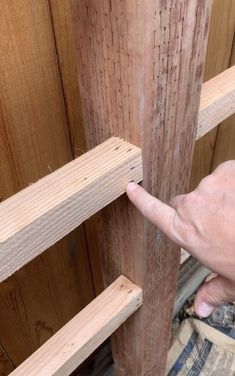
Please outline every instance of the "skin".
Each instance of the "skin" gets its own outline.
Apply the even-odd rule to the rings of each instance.
[[[126,192],[129,198],[145,217],[164,232],[170,238],[179,245],[187,250],[197,259],[203,264],[219,276],[202,285],[197,294],[194,305],[196,313],[202,317],[206,317],[210,315],[214,308],[226,302],[231,302],[235,301],[235,161],[229,161],[222,164],[210,175],[201,181],[197,188],[188,194],[177,196],[168,205],[155,198],[149,194],[140,186],[132,182],[128,184]]]

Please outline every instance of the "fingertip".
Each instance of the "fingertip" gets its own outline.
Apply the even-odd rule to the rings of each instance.
[[[150,194],[142,187],[134,182],[131,182],[127,184],[126,192],[130,200],[145,217],[156,226],[168,235],[171,239],[175,240],[176,236],[175,235],[175,230],[173,226],[173,222],[175,213],[175,210]]]
[[[129,193],[131,194],[133,192],[139,187],[138,184],[137,184],[134,182],[129,182],[126,188],[126,193],[129,194]]]

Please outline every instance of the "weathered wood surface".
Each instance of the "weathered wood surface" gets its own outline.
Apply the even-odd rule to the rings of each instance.
[[[1,201],[70,161],[72,155],[60,74],[58,67],[50,10],[47,0],[34,1],[22,0],[1,0],[0,5],[0,92],[1,98],[0,121],[0,195]],[[14,365],[17,365],[33,352],[92,299],[94,294],[83,228],[79,228],[67,237],[16,273],[12,277],[0,284],[0,342]]]
[[[14,371],[10,374],[13,376],[50,376],[54,375],[61,376],[68,376],[102,343],[124,322],[142,305],[142,292],[141,288],[132,283],[125,276],[121,276],[111,284],[107,289],[96,298],[70,321]]]
[[[193,146],[196,133],[197,118],[210,13],[210,1],[202,2],[173,1],[164,3],[160,1],[127,1],[118,2],[103,0],[73,0],[73,16],[77,38],[77,61],[85,130],[88,147],[93,147],[112,134],[122,137],[142,147],[143,153],[144,175],[143,185],[147,190],[166,202],[174,195],[186,192]],[[144,306],[113,338],[113,351],[117,375],[163,375],[169,341],[179,255],[176,246],[140,216],[126,198],[122,198],[103,211],[100,226],[100,237],[102,243],[103,269],[106,286],[112,280],[122,273],[144,288]]]
[[[5,279],[77,227],[84,221],[123,194],[129,181],[140,182],[143,177],[141,152],[139,148],[116,137],[113,137],[86,153],[16,194],[0,204],[0,222],[4,224],[0,229],[0,281]]]

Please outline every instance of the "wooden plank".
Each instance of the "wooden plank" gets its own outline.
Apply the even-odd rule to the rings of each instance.
[[[214,154],[213,158],[212,169],[213,170],[221,163],[227,160],[235,160],[235,146],[234,148],[235,142],[235,114],[221,124],[218,129],[216,142]],[[235,33],[234,36],[233,47],[230,60],[230,65],[235,65]]]
[[[73,15],[77,39],[77,62],[85,129],[88,147],[93,147],[101,142],[111,134],[115,134],[141,146],[143,152],[144,178],[143,185],[149,192],[168,202],[173,195],[186,192],[196,128],[210,11],[210,1],[172,1],[168,2],[143,0],[144,1],[73,0]],[[161,233],[141,217],[129,202],[124,197],[103,210],[99,225],[100,242],[102,246],[103,273],[106,285],[122,273],[143,287],[144,304],[140,312],[113,336],[113,352],[117,375],[163,375],[169,342],[179,256],[178,248]]]
[[[213,3],[212,17],[210,25],[210,30],[205,68],[204,81],[207,81],[225,70],[229,67],[229,61],[232,47],[235,25],[235,0],[214,0]],[[201,180],[211,172],[212,163],[217,132],[216,128],[196,142],[194,151],[194,155],[191,173],[190,186],[190,190],[192,190],[198,185]]]
[[[70,1],[49,0],[55,39],[59,66],[66,105],[66,111],[70,130],[72,149],[75,157],[79,156],[87,151],[83,125],[82,124],[82,112],[80,100],[79,84],[77,77],[77,69],[75,51],[75,38],[73,30],[72,17],[70,9]]]
[[[70,1],[53,0],[49,0],[52,20],[56,44],[57,53],[61,78],[65,100],[68,123],[70,131],[73,155],[76,157],[87,151],[86,142],[82,118],[82,110],[80,100],[79,84],[77,74],[75,39],[73,28],[72,16],[70,6]],[[97,240],[96,219],[94,216],[85,222],[86,243],[88,248],[90,265],[92,272],[92,276],[94,283],[95,291],[98,295],[104,289],[102,276],[101,273],[100,253]]]
[[[118,138],[112,138],[42,179],[6,200],[0,206],[0,222],[5,224],[0,229],[0,281],[3,280],[70,232],[92,215],[124,193],[128,181],[133,180],[138,182],[142,180],[142,165],[140,149]]]
[[[12,376],[35,376],[50,376],[54,375],[61,376],[68,376],[76,368],[102,343],[125,321],[142,305],[142,292],[141,288],[135,285],[124,276],[120,276],[117,280],[113,282],[110,286],[69,322],[21,365],[16,370],[11,373]]]
[[[67,163],[72,159],[70,139],[57,56],[48,0],[29,0],[14,1],[2,0],[0,4],[0,94],[1,98],[0,115],[0,195],[1,201]],[[78,229],[52,247],[9,278],[0,284],[0,324],[1,342],[14,365],[18,365],[94,298],[94,292],[83,226]]]
[[[235,112],[235,65],[203,84],[202,88],[200,106],[199,111],[199,115],[196,139],[198,139],[204,135],[211,130],[221,122],[230,116]]]

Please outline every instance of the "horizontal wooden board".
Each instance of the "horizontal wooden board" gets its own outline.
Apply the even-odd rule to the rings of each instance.
[[[235,65],[215,77],[204,83],[202,87],[199,115],[198,125],[196,139],[200,138],[215,127],[221,122],[230,116],[235,112]]]
[[[70,375],[74,370],[132,314],[142,305],[142,292],[141,288],[132,283],[125,276],[120,276],[117,280],[112,283],[108,288],[95,299],[51,338],[15,370],[11,374],[11,376],[52,376],[50,375],[65,376]]]
[[[142,181],[142,166],[141,149],[117,137],[113,137],[75,160],[71,162],[6,200],[0,204],[0,248],[0,282],[6,278],[75,228],[85,220],[124,193],[128,181],[133,180],[137,182]]]

